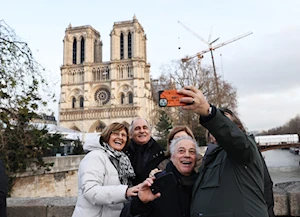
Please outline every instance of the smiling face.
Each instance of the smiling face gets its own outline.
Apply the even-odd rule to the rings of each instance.
[[[149,126],[147,122],[143,119],[138,119],[133,122],[131,132],[131,137],[134,142],[139,145],[143,145],[147,143],[151,138],[151,134]]]
[[[110,135],[108,143],[112,148],[118,151],[122,151],[126,144],[127,140],[127,133],[124,128],[119,131],[113,131]]]
[[[181,174],[185,176],[189,176],[193,171],[195,167],[197,158],[197,153],[193,141],[187,139],[183,139],[178,142],[175,147],[175,151],[173,155],[172,153],[171,159],[174,165]]]

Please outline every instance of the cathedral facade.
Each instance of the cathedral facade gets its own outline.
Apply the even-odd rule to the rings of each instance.
[[[110,62],[102,62],[102,43],[100,33],[91,26],[85,26],[73,27],[69,25],[65,32],[64,43],[64,49],[63,64],[61,67],[61,92],[59,106],[59,124],[60,126],[84,132],[101,132],[104,127],[114,122],[123,122],[129,125],[132,120],[138,117],[146,118],[150,123],[153,118],[154,104],[151,87],[150,66],[147,62],[146,35],[142,26],[135,16],[129,21],[115,22],[112,30],[110,34],[111,39]]]

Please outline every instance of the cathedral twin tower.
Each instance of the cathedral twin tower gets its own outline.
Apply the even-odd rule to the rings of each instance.
[[[102,62],[102,43],[100,33],[90,26],[85,26],[73,27],[69,25],[65,32],[63,65],[61,67],[61,90],[59,114],[59,118],[60,126],[84,132],[101,132],[103,128],[113,122],[124,122],[129,125],[134,118],[141,117],[148,119],[152,119],[154,105],[151,88],[150,70],[150,66],[147,62],[146,43],[147,39],[142,26],[135,17],[129,21],[115,22],[112,30],[110,34],[111,39],[110,62]]]

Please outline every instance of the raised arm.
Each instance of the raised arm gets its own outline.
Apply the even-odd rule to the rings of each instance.
[[[219,110],[214,107],[211,108],[215,110],[214,116],[209,119],[206,117],[200,117],[200,121],[201,125],[208,129],[211,134],[215,137],[219,145],[222,146],[227,153],[229,157],[240,163],[247,163],[251,161],[252,157],[257,151],[255,146],[245,133],[241,131],[235,123],[234,123]]]
[[[245,133],[241,131],[235,123],[234,123],[219,110],[215,107],[210,105],[205,98],[202,92],[196,88],[191,86],[187,86],[177,92],[181,93],[187,96],[183,98],[182,97],[181,102],[185,103],[189,103],[194,102],[190,105],[182,106],[183,109],[188,110],[192,110],[196,113],[200,115],[200,121],[201,125],[208,129],[210,132],[216,139],[219,145],[223,147],[226,152],[227,152],[228,156],[240,163],[246,163],[250,161],[254,152],[257,152],[255,145],[248,138]]]

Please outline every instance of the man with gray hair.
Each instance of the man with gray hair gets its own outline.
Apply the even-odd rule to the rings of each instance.
[[[148,121],[142,118],[138,118],[133,120],[129,128],[131,140],[127,149],[125,152],[128,156],[134,169],[136,176],[134,180],[133,179],[133,184],[136,185],[140,183],[145,180],[148,176],[151,170],[157,167],[159,163],[165,159],[164,151],[162,147],[152,138],[151,133],[151,127],[148,122]]]
[[[170,145],[171,160],[167,165],[166,169],[160,173],[155,174],[156,178],[154,177],[148,178],[141,184],[138,192],[138,196],[133,198],[130,203],[124,207],[120,216],[123,217],[135,216],[135,215],[151,217],[161,217],[170,216],[175,217],[190,216],[190,205],[193,185],[197,177],[197,174],[194,169],[196,165],[197,158],[200,157],[198,144],[194,139],[189,136],[184,136],[173,139]],[[162,187],[158,189],[158,193],[153,192],[153,185],[155,185],[159,178],[157,177],[168,177],[172,176],[171,179],[165,180],[165,185],[159,185]]]

